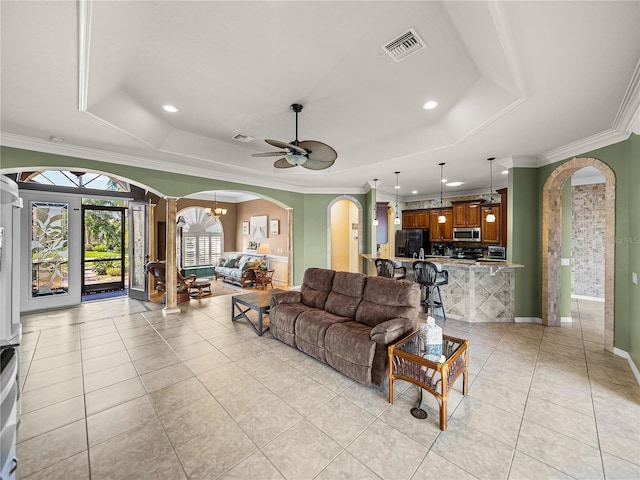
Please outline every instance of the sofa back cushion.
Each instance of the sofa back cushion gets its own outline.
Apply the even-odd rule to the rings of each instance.
[[[361,300],[367,276],[361,273],[340,272],[336,272],[333,279],[332,288],[326,301],[324,309],[330,313],[340,316],[355,319],[355,314],[358,306]]]
[[[396,280],[383,277],[368,277],[364,289],[363,298],[358,307],[356,313],[355,320],[368,326],[373,327],[385,321],[399,317],[415,319],[420,303],[420,292],[419,285],[415,283]]]
[[[303,283],[301,287],[301,302],[309,307],[323,309],[328,296],[331,290],[335,271],[333,270],[318,268],[308,268],[305,272],[303,279]]]

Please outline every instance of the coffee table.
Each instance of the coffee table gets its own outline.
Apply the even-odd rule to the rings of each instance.
[[[467,394],[468,384],[469,354],[469,340],[443,335],[442,351],[444,360],[441,364],[437,358],[429,355],[427,359],[425,346],[417,331],[388,346],[389,364],[389,403],[393,404],[394,392],[394,380],[399,379],[407,381],[420,387],[420,399],[417,407],[412,410],[412,414],[418,418],[426,418],[426,412],[420,408],[423,389],[436,397],[440,402],[440,429],[444,431],[447,427],[447,399],[450,391],[459,376],[463,374],[463,395]]]
[[[272,293],[284,291],[281,289],[271,289],[273,290],[256,291],[255,292],[232,296],[232,305],[231,320],[236,321],[241,319],[245,319],[259,336],[262,336],[270,327],[263,328],[263,314],[268,314],[270,306],[270,300]],[[247,314],[252,310],[257,313],[257,326]]]

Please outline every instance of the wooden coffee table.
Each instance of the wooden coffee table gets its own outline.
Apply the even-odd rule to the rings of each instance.
[[[443,335],[443,348],[444,362],[439,363],[438,359],[425,356],[425,347],[417,331],[388,346],[389,364],[389,403],[393,404],[394,392],[394,379],[401,379],[421,387],[419,405],[411,411],[418,418],[426,418],[426,412],[419,407],[422,400],[422,389],[434,395],[440,402],[440,429],[444,431],[447,427],[447,401],[448,395],[459,375],[463,375],[463,395],[467,394],[468,384],[469,354],[468,346],[469,340]]]
[[[268,314],[270,306],[270,300],[272,293],[284,291],[280,289],[271,289],[273,290],[256,291],[249,293],[232,296],[232,305],[231,320],[236,321],[241,319],[245,319],[259,336],[262,336],[270,327],[263,328],[263,314]],[[247,314],[252,310],[257,312],[257,326],[253,321]]]

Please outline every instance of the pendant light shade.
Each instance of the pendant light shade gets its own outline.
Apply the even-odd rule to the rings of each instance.
[[[443,179],[443,168],[445,164],[444,162],[440,163],[439,162],[440,170],[440,213],[438,217],[438,223],[446,223],[446,218],[443,214],[442,208],[443,206],[443,193],[442,189]]]
[[[490,201],[491,205],[493,202],[492,193],[493,195],[492,180],[493,175],[492,172],[492,164],[494,159],[496,158],[492,157],[487,160],[490,162]],[[496,217],[492,210],[492,208],[490,205],[488,214],[486,217],[486,222],[489,223],[493,223],[496,221]]]
[[[399,202],[399,182],[398,184],[399,178],[399,171],[395,171],[397,172],[394,172],[396,176],[396,187],[395,185],[396,193],[396,198],[395,213],[394,224],[396,225],[400,225],[401,223],[399,215],[399,210],[398,206]]]
[[[373,208],[373,217],[374,215],[373,225],[377,227],[379,224],[379,222],[377,218],[377,184],[378,178],[374,179],[374,183]]]

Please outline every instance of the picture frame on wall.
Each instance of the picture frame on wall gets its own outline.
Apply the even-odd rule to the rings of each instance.
[[[243,221],[242,224],[242,232],[244,235],[248,235],[250,232],[250,223],[247,221]]]
[[[267,215],[261,216],[252,216],[250,219],[250,237],[252,240],[260,242],[261,240],[265,240],[268,238],[267,223]]]
[[[279,220],[275,219],[270,221],[270,227],[269,232],[272,234],[276,234],[277,236],[280,232],[279,224]]]

